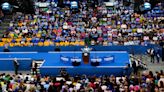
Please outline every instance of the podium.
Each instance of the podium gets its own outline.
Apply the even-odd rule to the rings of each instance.
[[[89,62],[90,53],[82,53],[82,56],[84,64],[88,64]]]

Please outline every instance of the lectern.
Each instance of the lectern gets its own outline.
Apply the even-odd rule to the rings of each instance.
[[[90,54],[90,50],[91,52],[92,48],[90,48],[87,46],[86,46],[80,50],[82,50],[82,56],[84,64],[88,64],[89,62]]]
[[[88,64],[89,62],[90,53],[84,52],[86,53],[82,53],[82,56],[84,64]]]

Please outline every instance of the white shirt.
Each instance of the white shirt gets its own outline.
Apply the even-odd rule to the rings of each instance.
[[[87,47],[88,48],[86,48],[86,47],[81,50],[83,51],[81,52],[85,53],[89,53],[91,50],[92,49]]]
[[[81,84],[80,83],[76,83],[76,89],[79,90],[81,86]]]

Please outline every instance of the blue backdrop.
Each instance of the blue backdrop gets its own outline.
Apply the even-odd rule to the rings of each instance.
[[[93,51],[128,51],[126,52],[133,54],[131,53],[138,54],[145,54],[147,49],[152,48],[156,49],[158,46],[160,49],[160,55],[162,55],[162,48],[157,45],[151,45],[145,46],[137,45],[135,46],[91,46],[93,49]],[[57,47],[53,46],[42,47],[36,46],[32,46],[34,47],[11,47],[8,49],[12,52],[32,52],[30,51],[44,52],[55,51],[53,50]],[[62,51],[81,51],[81,48],[83,48],[83,46],[63,46],[59,47],[61,50]],[[0,47],[0,52],[2,52],[4,48],[5,47]]]

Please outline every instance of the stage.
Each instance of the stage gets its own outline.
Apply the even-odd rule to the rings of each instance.
[[[90,53],[90,57],[97,57],[102,58],[108,56],[114,56],[114,60],[111,62],[109,62],[101,61],[99,66],[91,66],[90,63],[86,64],[83,63],[83,61],[81,61],[81,65],[79,66],[72,66],[72,65],[71,61],[65,61],[61,60],[61,57],[68,57],[70,58],[77,57],[80,59],[82,59],[82,52],[73,52],[67,51],[69,52],[50,52],[46,53],[30,52],[11,52],[7,53],[1,52],[0,55],[0,61],[8,60],[9,63],[10,61],[11,63],[12,59],[16,58],[22,62],[23,59],[34,60],[44,60],[44,63],[41,65],[40,70],[41,75],[51,75],[49,76],[59,75],[61,69],[65,69],[70,75],[80,75],[84,74],[89,75],[111,75],[111,74],[119,76],[123,75],[123,73],[127,64],[130,64],[129,55],[126,51],[94,51]],[[12,66],[6,66],[6,69],[9,68],[13,69]],[[23,63],[22,63],[23,65],[24,67],[27,62],[27,61]],[[1,64],[3,64],[3,62],[0,63]],[[29,65],[26,66],[29,67]],[[1,68],[0,69],[2,72]]]

